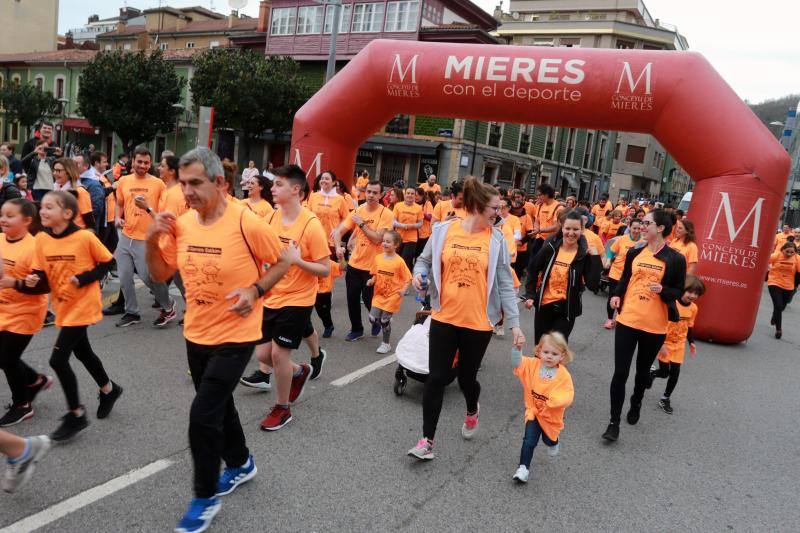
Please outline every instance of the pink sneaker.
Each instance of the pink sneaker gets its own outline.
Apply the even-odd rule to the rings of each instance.
[[[615,326],[615,320],[611,319],[608,319],[604,324],[604,328],[609,330],[614,328]]]
[[[423,437],[417,444],[416,446],[408,451],[408,455],[415,457],[421,460],[432,460],[434,457],[433,446],[433,442]]]
[[[478,419],[480,408],[478,403],[478,408],[475,414],[471,415],[467,414],[461,431],[464,439],[468,440],[472,439],[477,431],[478,427]]]

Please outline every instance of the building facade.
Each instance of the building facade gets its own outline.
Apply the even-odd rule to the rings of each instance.
[[[20,2],[19,0],[0,0],[0,54],[53,51],[57,49],[57,26],[59,10],[59,0],[41,0]]]
[[[129,7],[119,8],[119,16],[101,19],[95,13],[89,17],[86,25],[82,27],[71,29],[67,32],[72,36],[73,42],[77,45],[82,45],[86,43],[94,43],[99,35],[110,32],[116,31],[120,22],[130,26],[140,26],[145,24],[145,18],[139,9]]]

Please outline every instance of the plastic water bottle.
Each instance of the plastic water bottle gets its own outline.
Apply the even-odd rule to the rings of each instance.
[[[512,348],[511,353],[515,360],[522,357],[522,353],[521,349],[516,346],[512,346]]]
[[[420,274],[421,278],[421,283],[422,289],[417,292],[415,299],[416,301],[421,303],[426,300],[428,284],[427,279],[427,274],[424,273]]]

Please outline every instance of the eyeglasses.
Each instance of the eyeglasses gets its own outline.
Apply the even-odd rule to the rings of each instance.
[[[500,210],[502,206],[498,205],[493,206],[489,205],[488,204],[486,208],[492,210],[496,212]]]
[[[648,227],[652,224],[656,224],[655,223],[654,221],[646,220],[641,220],[641,225],[644,227]]]

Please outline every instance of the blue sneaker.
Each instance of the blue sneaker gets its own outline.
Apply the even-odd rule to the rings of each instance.
[[[212,498],[195,498],[191,500],[188,510],[176,527],[174,531],[177,533],[199,533],[208,529],[214,517],[219,511],[221,507],[219,498],[214,497]]]
[[[329,338],[331,337],[334,330],[334,326],[329,326],[331,327],[325,327],[322,336],[324,338]]]
[[[361,331],[350,331],[345,338],[345,341],[350,342],[352,342],[363,338],[364,334],[363,330]]]
[[[246,463],[239,467],[226,467],[218,480],[218,486],[216,496],[224,496],[230,494],[240,485],[252,479],[257,474],[257,468],[254,462],[252,455],[250,455]]]
[[[381,328],[382,330],[380,323],[377,322],[371,325],[371,336],[373,337],[377,337],[381,332]]]

